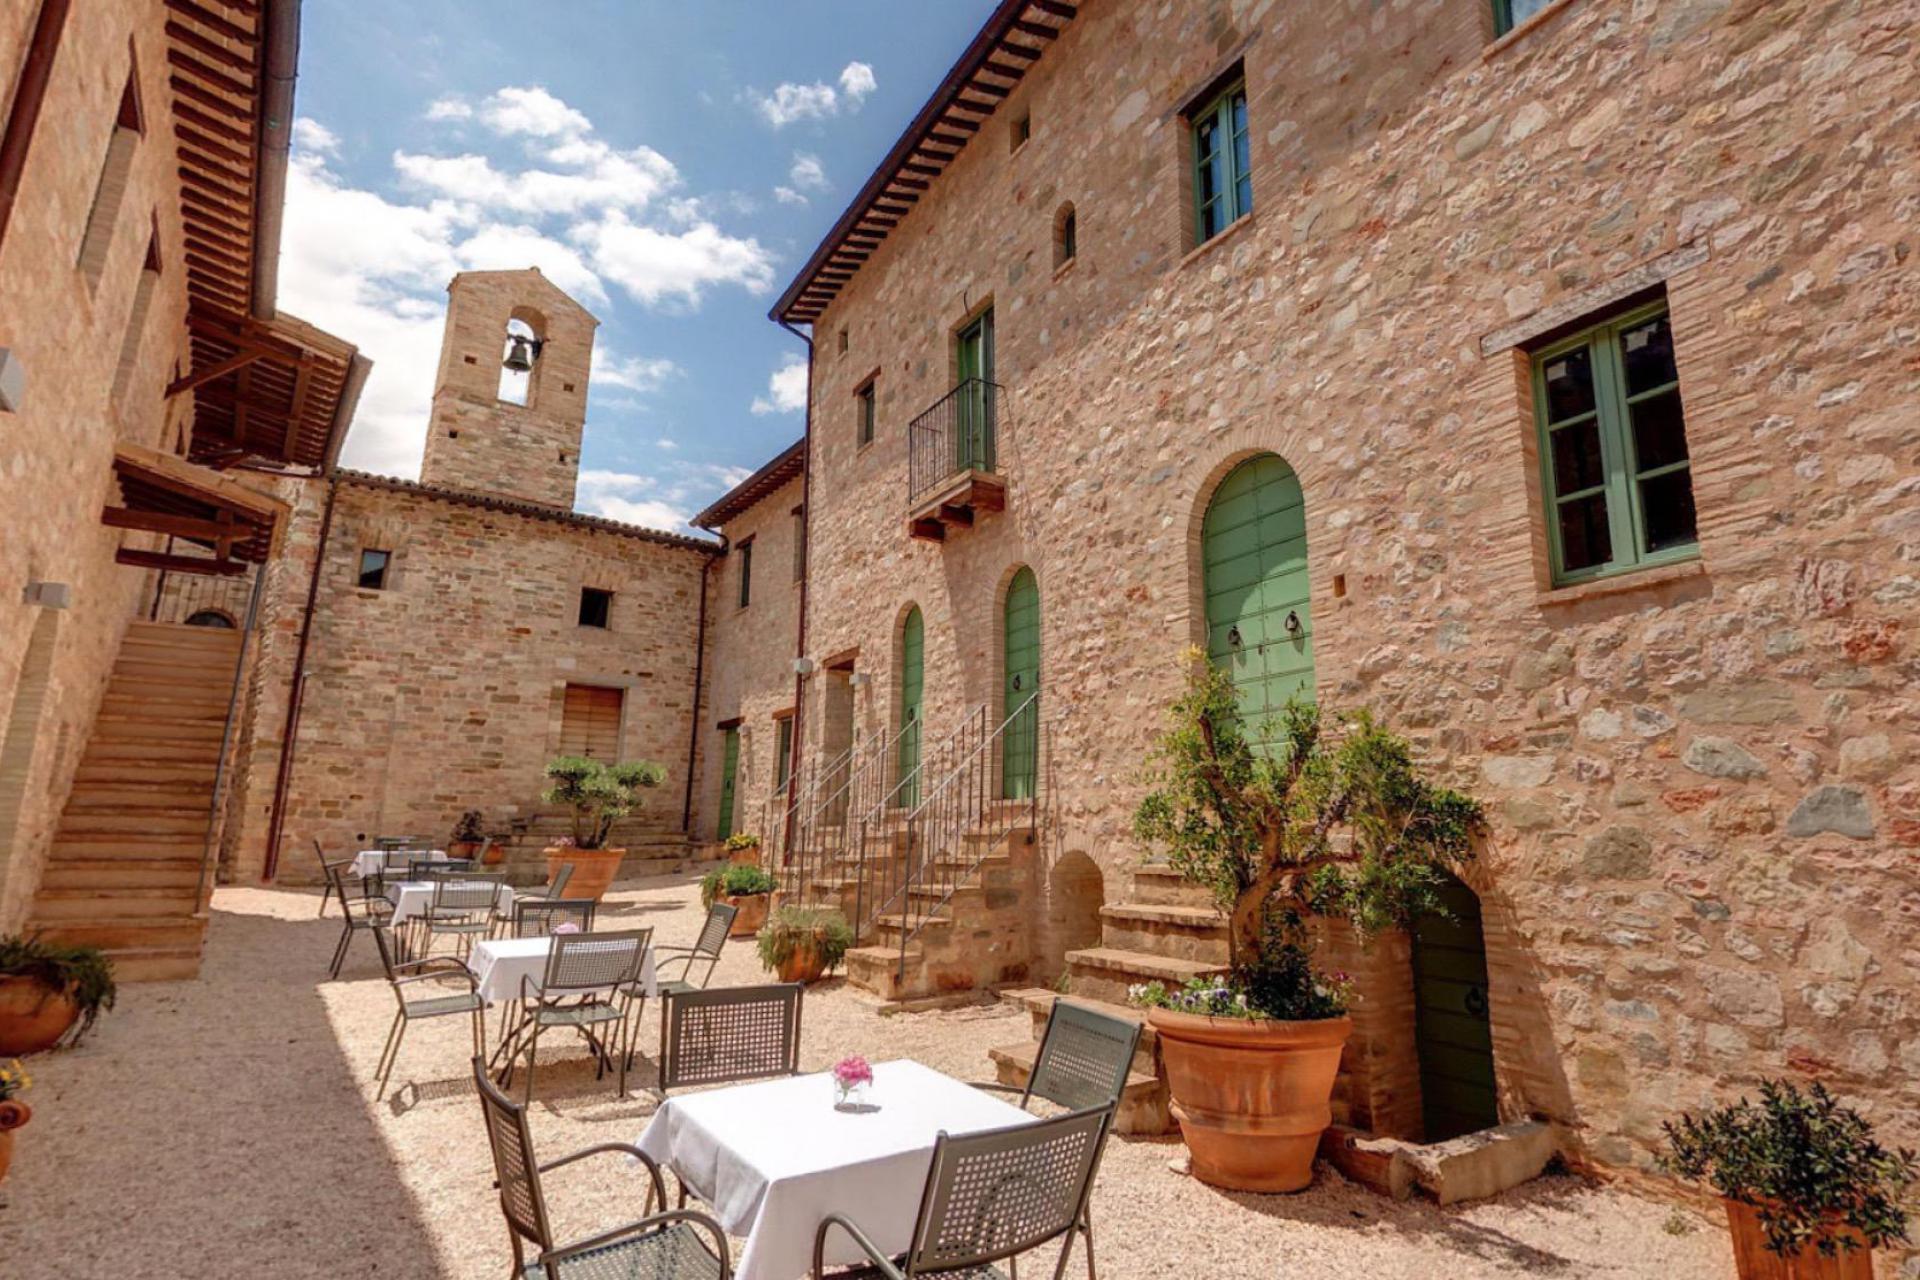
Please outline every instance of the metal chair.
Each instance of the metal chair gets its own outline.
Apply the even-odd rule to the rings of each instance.
[[[794,983],[725,988],[663,991],[658,1091],[663,1096],[674,1087],[744,1081],[797,1074],[804,984]]]
[[[728,1280],[732,1267],[724,1230],[712,1218],[695,1210],[653,1212],[654,1206],[666,1207],[665,1183],[659,1164],[635,1146],[619,1143],[598,1144],[542,1164],[536,1159],[524,1107],[513,1103],[488,1077],[485,1065],[477,1055],[472,1065],[514,1260],[514,1280],[599,1280],[604,1277],[646,1277],[650,1280]],[[643,1165],[650,1176],[643,1220],[563,1246],[555,1247],[541,1176],[590,1156],[618,1154]],[[537,1259],[530,1265],[526,1255],[530,1244]],[[701,1230],[714,1237],[711,1248],[701,1236]]]
[[[838,1228],[867,1256],[867,1265],[839,1275],[904,1280],[913,1277],[962,1274],[983,1280],[1003,1275],[994,1265],[1066,1237],[1053,1276],[1060,1280],[1071,1255],[1073,1237],[1081,1225],[1114,1110],[1111,1105],[1067,1113],[1047,1120],[960,1136],[938,1135],[909,1249],[897,1260],[882,1252],[863,1229],[845,1213],[829,1213],[816,1231],[812,1276],[825,1277],[825,1253],[829,1232]]]
[[[317,838],[312,838],[312,844],[323,873],[323,894],[319,904],[318,915],[324,916],[328,902],[335,896],[335,884],[332,872],[335,867],[351,868],[355,859],[350,858],[333,861],[329,860]]]
[[[485,1053],[485,1004],[478,993],[477,980],[461,961],[445,956],[396,961],[389,939],[390,926],[380,925],[372,930],[378,952],[397,1002],[396,1013],[377,1067],[376,1101],[383,1095],[406,1031],[412,1021],[463,1014],[471,1018],[475,1054]],[[410,989],[429,982],[452,977],[465,989],[409,1000]]]
[[[550,881],[541,888],[516,891],[515,902],[534,902],[559,900],[573,873],[574,863],[562,863]],[[514,925],[514,917],[507,910],[496,910],[494,917],[495,932],[510,931]]]
[[[373,847],[377,850],[384,852],[401,851],[421,846],[421,836],[389,836],[376,836],[373,841]]]
[[[335,893],[341,903],[344,917],[343,926],[330,966],[330,977],[337,979],[355,933],[390,925],[394,907],[378,890],[366,880],[352,875],[350,864],[336,863],[329,870]]]
[[[656,972],[659,979],[658,988],[661,994],[680,993],[703,989],[710,980],[737,913],[737,908],[725,903],[716,902],[711,905],[695,944],[691,948],[669,946],[656,948]],[[664,978],[665,966],[672,963],[681,963],[682,971],[679,979],[669,981]],[[692,965],[703,962],[706,966],[697,985],[690,980]]]
[[[422,936],[421,954],[430,954],[435,937],[450,935],[462,939],[462,955],[470,952],[473,941],[491,931],[491,918],[497,908],[503,876],[466,875],[431,878],[433,893],[428,910],[419,917]]]
[[[501,1086],[510,1085],[515,1060],[524,1053],[527,1071],[522,1100],[531,1099],[539,1039],[543,1031],[560,1026],[578,1031],[596,1054],[596,1080],[613,1064],[603,1035],[595,1035],[596,1028],[612,1028],[618,1053],[619,1093],[624,1098],[629,1060],[629,1015],[651,939],[652,927],[624,931],[553,935],[545,970],[537,988],[523,976],[520,1005],[509,1038]]]
[[[476,869],[472,859],[416,859],[409,860],[407,878],[420,881],[440,879],[452,876],[466,876],[475,874]]]
[[[571,923],[577,926],[574,932],[587,933],[592,931],[596,902],[591,899],[535,899],[516,901],[513,905],[513,936],[517,938],[539,937],[554,934],[556,925]]]

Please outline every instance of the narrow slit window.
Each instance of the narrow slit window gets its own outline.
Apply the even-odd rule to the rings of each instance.
[[[805,509],[803,506],[792,509],[793,561],[793,581],[798,582],[804,580],[806,565],[806,524]]]
[[[857,429],[856,438],[857,445],[863,447],[871,443],[875,437],[876,413],[876,383],[871,379],[855,392]]]
[[[739,558],[738,605],[741,609],[748,607],[751,601],[752,579],[753,543],[750,539],[738,544],[737,551]]]
[[[1056,270],[1077,259],[1077,216],[1075,208],[1070,202],[1062,206],[1056,215],[1054,241]]]
[[[367,548],[360,551],[357,584],[361,589],[384,590],[387,586],[392,554],[388,550]]]
[[[90,293],[98,287],[115,227],[129,185],[135,152],[144,127],[139,99],[136,69],[130,72],[125,85],[78,251],[77,264],[84,276]]]
[[[160,281],[161,273],[156,233],[150,237],[144,263],[136,286],[127,324],[123,332],[111,395],[111,402],[116,408],[121,407],[137,363],[153,299]]]

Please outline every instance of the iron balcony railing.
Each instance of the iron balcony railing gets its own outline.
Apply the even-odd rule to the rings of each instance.
[[[999,384],[969,377],[909,424],[909,506],[914,505],[952,478],[967,471],[995,472]]]

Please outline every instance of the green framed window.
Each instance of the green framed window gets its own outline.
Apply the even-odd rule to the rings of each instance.
[[[776,721],[777,735],[774,788],[776,792],[786,789],[791,776],[793,757],[793,719],[791,715],[783,715]]]
[[[739,556],[738,607],[743,608],[750,606],[752,585],[753,543],[752,538],[739,543],[736,549]]]
[[[1244,81],[1235,83],[1190,116],[1194,162],[1194,196],[1197,244],[1205,242],[1254,209],[1251,182],[1247,96]]]
[[[871,443],[875,436],[876,412],[876,381],[870,379],[855,392],[856,407],[857,445],[863,447]]]
[[[1565,584],[1691,558],[1699,553],[1687,439],[1667,304],[1664,300],[1628,311],[1533,354],[1533,383],[1555,584]]]
[[[1554,0],[1492,0],[1494,12],[1496,35],[1503,35],[1515,27],[1524,23],[1546,8]]]

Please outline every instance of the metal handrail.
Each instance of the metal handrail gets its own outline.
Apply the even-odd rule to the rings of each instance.
[[[810,784],[783,816],[777,856],[767,858],[765,866],[782,874],[784,891],[791,897],[801,897],[813,878],[818,848],[816,837],[820,816],[853,785],[875,754],[876,747],[883,750],[888,733],[883,727],[863,738],[858,737],[817,771]],[[824,797],[818,793],[845,768],[845,775]]]
[[[881,897],[882,888],[891,883],[891,856],[883,861],[874,856],[876,845],[884,836],[889,842],[898,820],[894,816],[906,807],[894,802],[909,785],[918,786],[922,778],[938,771],[928,767],[936,761],[959,757],[968,738],[984,732],[987,710],[984,702],[968,713],[938,743],[923,747],[914,768],[902,775],[859,819],[856,852],[856,899],[852,924],[857,942],[891,903],[891,896]]]
[[[257,625],[266,566],[263,562],[255,566],[245,621],[240,630],[240,645],[229,695],[220,748],[209,802],[207,831],[197,873],[195,903],[195,913],[205,910],[210,891],[209,886],[216,841],[224,835],[222,816],[230,754],[234,744],[235,725],[253,632]]]
[[[909,506],[949,478],[966,471],[994,472],[997,447],[997,400],[1002,388],[996,383],[978,378],[966,378],[909,423]]]
[[[1023,801],[1029,841],[1037,830],[1042,775],[1038,690],[1034,692],[957,761],[904,822],[907,856],[902,885],[895,896],[900,904],[898,973],[904,980],[907,947],[977,872],[989,853],[976,853],[971,859],[954,857],[952,851],[963,847],[966,836],[980,837],[979,846],[989,852],[1021,825],[1003,816],[999,827],[994,826],[994,808],[1010,800]],[[1029,744],[1031,773],[1026,797],[1004,797],[1006,747],[1016,734],[1031,733]],[[922,898],[932,897],[931,906],[918,907],[915,896],[917,877]]]

